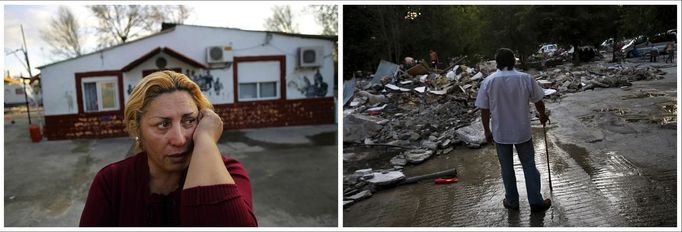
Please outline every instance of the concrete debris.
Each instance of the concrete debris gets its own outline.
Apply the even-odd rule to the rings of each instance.
[[[344,196],[344,200],[347,200],[356,201],[368,198],[372,196],[372,192],[368,190],[364,190],[351,196],[345,197]]]
[[[468,145],[472,145],[471,148],[476,148],[480,147],[479,145],[486,143],[486,139],[484,133],[483,126],[480,117],[477,117],[475,121],[474,121],[468,126],[463,127],[456,130],[455,129],[455,133],[459,139],[461,139],[464,143]]]
[[[361,176],[365,175],[370,174],[372,173],[372,169],[370,168],[366,169],[364,169],[356,170],[355,173]]]
[[[381,186],[390,185],[396,183],[405,179],[405,175],[400,171],[388,171],[386,172],[375,172],[374,174],[374,178],[367,180],[367,182],[377,185]]]
[[[387,97],[383,95],[373,94],[370,93],[366,91],[359,91],[355,94],[358,96],[366,98],[368,104],[373,105],[379,103],[384,103],[388,102],[388,101]]]
[[[360,114],[352,114],[344,117],[344,127],[343,129],[344,133],[343,137],[344,141],[363,141],[364,138],[373,136],[381,130],[383,126],[379,124],[383,119],[372,116],[368,116]]]
[[[404,152],[403,154],[408,162],[414,164],[422,163],[424,161],[432,156],[434,152],[431,150],[419,149],[415,149],[413,150],[409,150]]]
[[[543,89],[545,96],[549,96],[556,93],[558,91],[554,89]]]
[[[407,164],[407,160],[403,154],[401,154],[394,157],[390,160],[390,163],[395,166],[405,166]]]
[[[354,203],[354,201],[348,200],[344,200],[343,203],[343,207],[346,208],[347,208]]]

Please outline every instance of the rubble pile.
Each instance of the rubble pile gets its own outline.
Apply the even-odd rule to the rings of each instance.
[[[475,149],[486,143],[480,118],[474,103],[480,82],[497,69],[494,61],[482,62],[475,68],[455,63],[442,70],[431,69],[427,63],[419,63],[406,70],[395,64],[382,60],[374,75],[364,75],[358,71],[353,79],[344,83],[344,117],[343,140],[345,145],[398,147],[402,149],[390,155],[390,168],[382,170],[363,169],[344,175],[344,206],[349,206],[354,202],[369,197],[380,187],[392,186],[405,180],[405,176],[401,171],[406,165],[422,163],[433,156],[448,153],[460,145]],[[549,98],[557,98],[564,93],[583,91],[596,88],[607,88],[631,85],[632,81],[661,79],[664,74],[660,69],[649,67],[633,67],[593,65],[587,65],[575,67],[571,65],[560,65],[549,71],[529,72],[542,87]]]
[[[625,86],[630,86],[632,81],[653,80],[662,79],[665,73],[658,68],[648,67],[641,68],[637,67],[625,67],[618,65],[612,66],[592,65],[590,66],[582,66],[578,67],[560,66],[555,69],[545,72],[540,72],[534,76],[543,88],[557,90],[559,93],[584,91],[596,88],[609,88]]]

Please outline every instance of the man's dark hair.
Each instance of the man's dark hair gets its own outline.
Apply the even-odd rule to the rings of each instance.
[[[513,70],[515,62],[515,57],[513,51],[507,48],[501,48],[496,52],[495,59],[497,64],[497,68],[501,70],[503,70],[506,66],[508,70]]]

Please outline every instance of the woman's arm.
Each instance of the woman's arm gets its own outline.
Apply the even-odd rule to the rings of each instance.
[[[193,136],[194,142],[193,152],[182,193],[181,224],[185,226],[257,226],[257,222],[252,209],[250,180],[243,167],[235,160],[223,160],[216,143],[222,133],[223,124],[219,116],[209,109],[205,109],[200,112],[201,116]]]
[[[223,124],[220,118],[216,113],[209,109],[203,109],[200,113],[200,117],[199,122],[193,136],[194,146],[191,159],[183,189],[186,189],[199,186],[205,186],[221,184],[234,184],[232,177],[223,164],[221,156],[216,143],[222,134]]]

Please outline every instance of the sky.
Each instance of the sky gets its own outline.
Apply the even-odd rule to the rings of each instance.
[[[93,25],[97,20],[85,6],[84,2],[64,3],[49,3],[26,5],[31,3],[14,2],[16,3],[3,3],[3,15],[1,20],[4,24],[3,35],[4,39],[3,50],[4,54],[3,65],[3,77],[8,70],[12,76],[22,75],[28,77],[28,72],[23,63],[24,57],[22,52],[10,53],[22,48],[22,39],[20,25],[23,25],[32,73],[34,76],[40,71],[34,68],[36,67],[62,60],[53,56],[51,52],[52,48],[40,38],[40,32],[56,14],[60,5],[68,6],[78,17],[82,25]],[[264,30],[263,25],[266,19],[272,15],[271,7],[275,5],[285,5],[269,2],[184,2],[183,5],[190,6],[193,10],[189,18],[185,20],[185,24],[208,26],[237,28],[249,30]],[[299,33],[306,34],[320,34],[322,30],[311,13],[303,10],[311,3],[287,3],[295,15],[294,23],[298,25]],[[97,43],[96,38],[92,35],[85,43],[85,47],[88,52],[94,51]],[[166,4],[174,4],[167,2],[162,2]],[[125,4],[124,1],[117,4]]]

